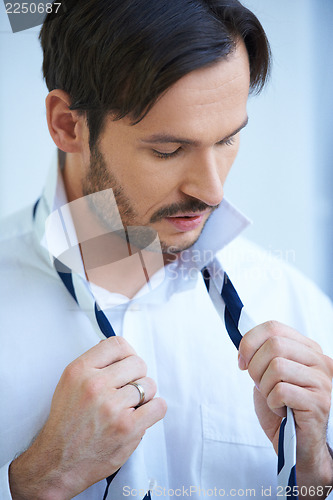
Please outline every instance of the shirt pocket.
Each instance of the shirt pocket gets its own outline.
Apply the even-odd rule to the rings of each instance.
[[[277,457],[271,444],[260,426],[253,407],[245,404],[233,406],[232,401],[221,404],[202,404],[201,409],[203,442],[201,472],[201,488],[206,491],[211,490],[216,491],[223,490],[216,496],[231,496],[238,497],[251,496],[262,497],[264,489],[271,488],[271,497],[275,498]],[[247,494],[246,490],[253,490]]]

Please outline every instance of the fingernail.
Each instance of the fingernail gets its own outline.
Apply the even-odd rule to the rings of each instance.
[[[246,368],[246,363],[243,357],[239,354],[238,355],[238,363],[240,370],[245,370]]]

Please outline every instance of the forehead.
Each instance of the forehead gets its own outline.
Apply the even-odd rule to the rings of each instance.
[[[204,129],[216,119],[223,127],[223,122],[230,122],[232,113],[236,120],[244,120],[244,107],[247,101],[250,82],[250,72],[247,52],[244,44],[240,42],[232,53],[226,58],[208,67],[201,68],[186,75],[177,82],[159,99],[146,118],[145,125],[149,126],[154,123],[161,125],[162,120],[171,127],[184,128],[189,132],[189,127]]]
[[[188,138],[197,142],[214,141],[221,140],[223,135],[237,129],[246,117],[246,105],[249,92],[250,78],[250,70],[247,52],[243,42],[239,42],[235,50],[224,59],[209,66],[191,72],[178,81],[162,95],[142,121],[132,127],[130,118],[125,118],[116,123],[127,128],[127,135],[143,139],[147,135],[155,134],[176,135]]]

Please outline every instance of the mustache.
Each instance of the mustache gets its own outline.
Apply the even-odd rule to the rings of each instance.
[[[207,211],[208,208],[212,212],[220,206],[218,205],[212,206],[198,200],[189,200],[185,202],[175,203],[165,207],[162,207],[153,214],[150,220],[150,223],[158,222],[159,221],[166,217],[171,217],[175,216],[180,213],[187,213],[185,212],[193,213]]]

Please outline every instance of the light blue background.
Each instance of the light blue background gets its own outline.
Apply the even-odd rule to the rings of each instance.
[[[264,247],[273,255],[286,259],[315,281],[318,285],[333,297],[332,247],[333,243],[332,204],[333,168],[333,59],[332,50],[333,2],[329,0],[247,0],[243,2],[258,15],[270,39],[273,55],[273,69],[271,81],[261,96],[249,100],[249,125],[243,132],[240,152],[226,185],[226,195],[255,222],[247,231],[247,236]],[[47,93],[41,74],[42,55],[37,38],[39,27],[12,35],[3,2],[0,2],[0,110],[0,215],[11,213],[36,199],[40,194],[54,147],[48,133],[44,108],[44,100]]]

